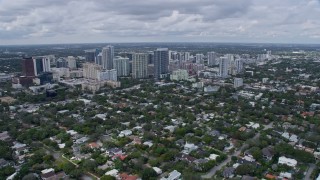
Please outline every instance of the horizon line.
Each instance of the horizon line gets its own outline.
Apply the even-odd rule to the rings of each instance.
[[[86,45],[97,44],[144,44],[165,44],[163,43],[172,44],[177,44],[181,43],[190,44],[195,44],[199,43],[206,44],[250,44],[259,44],[264,45],[262,44],[269,45],[320,45],[320,43],[300,43],[294,42],[290,43],[286,42],[283,43],[279,42],[206,42],[196,41],[192,42],[190,41],[186,42],[180,41],[174,42],[170,41],[156,42],[157,41],[153,42],[147,41],[143,42],[136,41],[138,42],[89,42],[69,43],[51,43],[31,44],[5,44],[7,45],[0,44],[0,47],[9,46],[29,46],[48,45],[81,45],[88,44]]]

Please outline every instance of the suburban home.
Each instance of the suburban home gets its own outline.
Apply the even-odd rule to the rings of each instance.
[[[184,146],[184,150],[182,152],[186,154],[189,154],[190,152],[198,149],[198,146],[194,145],[195,144],[189,143],[187,142]]]
[[[54,169],[52,168],[48,169],[46,169],[41,171],[41,179],[46,180],[50,180],[65,179],[67,176],[63,171],[58,173],[55,173]]]
[[[272,148],[270,147],[266,147],[262,149],[263,158],[269,161],[272,160],[273,156],[274,156],[274,152]]]
[[[180,179],[181,175],[181,173],[175,170],[171,172],[170,172],[168,177],[167,178],[163,177],[159,180],[176,180]]]
[[[234,177],[235,168],[231,167],[228,167],[224,169],[222,173],[223,177],[226,178],[230,178]]]
[[[278,164],[284,164],[291,167],[296,167],[297,163],[297,161],[295,159],[287,158],[283,156],[281,156],[280,158],[279,156]]]

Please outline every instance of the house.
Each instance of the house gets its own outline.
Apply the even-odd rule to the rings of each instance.
[[[97,114],[93,117],[96,118],[98,118],[104,120],[106,120],[106,114]]]
[[[1,158],[0,161],[0,168],[6,167],[6,166],[10,165],[10,162],[6,161],[5,159]]]
[[[170,172],[168,177],[167,178],[163,177],[159,180],[176,180],[180,179],[181,175],[181,173],[175,170],[171,172]]]
[[[118,175],[119,171],[115,169],[113,169],[111,170],[106,172],[105,175],[113,176],[114,177],[118,178]]]
[[[87,137],[83,137],[81,138],[76,140],[75,143],[76,144],[82,144],[89,140],[89,138]]]
[[[179,154],[176,158],[176,160],[180,161],[184,161],[190,163],[192,163],[197,159],[189,155],[181,153],[182,154]]]
[[[5,132],[0,133],[0,139],[1,141],[5,141],[9,139],[10,137],[7,131],[3,131]]]
[[[176,126],[173,126],[172,125],[164,127],[164,129],[170,131],[172,134],[176,128]]]
[[[121,180],[137,180],[138,178],[138,176],[130,175],[129,175],[126,173],[122,173],[119,175],[120,179]]]
[[[202,165],[208,162],[210,160],[206,159],[197,159],[195,160],[194,161],[195,169],[200,170],[202,170]]]
[[[75,134],[79,134],[77,132],[73,130],[70,130],[65,132],[72,136],[77,135]]]
[[[251,162],[255,162],[256,160],[252,157],[254,156],[249,155],[251,156],[247,156],[247,155],[242,158],[245,160]]]
[[[287,158],[283,156],[281,156],[280,158],[279,156],[278,164],[284,164],[291,167],[296,167],[297,163],[297,161],[295,159]]]
[[[223,177],[226,178],[230,178],[234,177],[235,168],[231,167],[228,167],[224,169],[222,173]]]
[[[101,147],[98,143],[94,142],[90,143],[89,142],[88,147],[90,147],[92,149],[96,149],[100,147]]]
[[[266,174],[265,178],[272,180],[270,179],[276,179],[278,177],[271,174]]]
[[[64,179],[68,176],[63,172],[64,171],[57,173],[56,174],[53,168],[48,168],[50,169],[46,169],[41,171],[41,175],[40,175],[43,180],[51,180]]]
[[[162,174],[162,170],[160,168],[156,167],[152,167],[155,172],[159,175]]]
[[[123,154],[122,150],[119,148],[112,148],[108,150],[107,149],[106,154],[109,156],[119,155]]]
[[[186,144],[184,146],[184,151],[183,149],[182,153],[189,154],[190,152],[198,149],[198,146],[195,145],[191,143],[186,142]]]
[[[209,159],[212,160],[216,160],[216,158],[220,155],[214,154],[210,154]]]
[[[143,145],[151,147],[153,146],[153,143],[151,141],[147,141],[143,143]]]
[[[288,172],[281,172],[279,176],[280,177],[284,179],[292,179],[292,174]]]
[[[269,161],[272,160],[273,156],[274,156],[274,152],[272,148],[270,147],[266,147],[262,149],[262,152],[263,158]]]
[[[132,135],[132,131],[130,130],[123,130],[123,132],[122,130],[118,136],[121,137],[126,137]]]
[[[119,154],[117,154],[113,156],[112,159],[113,160],[117,158],[118,158],[123,161],[124,160],[127,158],[127,155]]]

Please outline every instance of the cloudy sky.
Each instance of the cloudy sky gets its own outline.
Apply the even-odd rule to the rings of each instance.
[[[13,44],[44,44],[57,43],[134,42],[243,42],[290,43],[320,43],[320,0],[0,0],[0,45]]]

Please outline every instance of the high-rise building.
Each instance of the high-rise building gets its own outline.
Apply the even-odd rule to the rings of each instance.
[[[22,75],[27,77],[31,77],[35,76],[34,62],[32,58],[33,57],[24,57],[22,60]]]
[[[145,78],[149,77],[148,76],[148,54],[144,53],[134,53],[132,57],[132,77],[136,79]]]
[[[243,60],[241,59],[237,59],[235,60],[235,64],[236,72],[237,74],[243,72]]]
[[[35,76],[37,76],[44,72],[50,72],[50,60],[48,58],[40,56],[41,57],[33,57],[34,72]]]
[[[148,64],[153,64],[154,60],[154,52],[153,51],[149,51],[148,54]]]
[[[83,77],[89,79],[98,80],[98,73],[102,71],[102,66],[92,63],[84,63],[83,66]]]
[[[107,46],[102,49],[102,67],[105,69],[110,70],[114,68],[113,66],[114,52],[114,47],[110,45]]]
[[[243,79],[241,78],[234,78],[234,88],[242,87],[243,85]]]
[[[115,70],[116,69],[118,77],[119,76],[129,76],[130,71],[129,62],[129,58],[125,58],[118,56],[114,58],[114,62],[113,62]]]
[[[188,72],[187,70],[179,69],[177,70],[172,72],[171,76],[170,74],[170,79],[176,81],[184,80],[188,80],[189,76]]]
[[[102,66],[102,53],[99,53],[96,58],[96,59],[95,63]]]
[[[154,52],[154,77],[157,79],[162,78],[163,75],[167,75],[168,73],[169,59],[168,48],[159,48],[155,51]]]
[[[68,67],[71,69],[76,69],[77,68],[76,61],[75,57],[71,56],[68,56],[67,59]]]
[[[202,54],[196,54],[196,63],[199,64],[204,64],[204,55]]]
[[[96,49],[91,49],[89,50],[85,50],[85,56],[86,62],[95,62],[96,57],[98,53],[98,50]]]
[[[190,57],[190,52],[185,52],[184,55],[183,61],[189,61]]]
[[[117,81],[117,71],[114,69],[110,69],[112,70],[107,70],[99,71],[97,74],[97,80],[100,81]]]
[[[208,65],[211,66],[218,65],[218,61],[219,63],[217,55],[215,52],[208,52],[207,55]]]
[[[225,78],[228,76],[229,62],[229,61],[228,57],[221,57],[219,61],[219,73],[220,77]]]
[[[68,66],[68,62],[63,58],[59,58],[56,62],[56,67],[59,68],[67,68]]]

